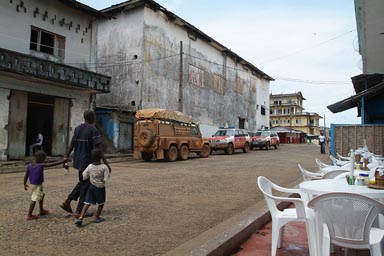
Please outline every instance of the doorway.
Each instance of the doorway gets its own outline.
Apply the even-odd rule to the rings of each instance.
[[[40,133],[43,135],[43,143],[42,148],[48,156],[52,154],[52,130],[53,124],[54,102],[55,97],[40,94],[28,93],[27,115],[26,136],[26,149],[25,154],[29,156],[29,145],[35,143],[37,138],[37,134]]]

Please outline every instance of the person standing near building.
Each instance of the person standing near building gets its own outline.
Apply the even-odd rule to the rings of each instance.
[[[92,162],[91,157],[91,151],[95,148],[101,148],[101,136],[94,124],[95,120],[95,115],[94,111],[90,110],[86,110],[84,113],[84,123],[76,127],[69,147],[65,156],[67,159],[73,150],[74,151],[73,158],[73,167],[78,170],[78,182],[75,186],[72,191],[64,202],[59,206],[64,210],[70,213],[73,213],[71,206],[71,200],[79,201],[78,202],[74,216],[77,218],[79,217],[83,207],[85,198],[89,185],[89,179],[84,181],[83,176],[83,172],[90,163]],[[110,172],[111,169],[108,163],[103,154],[102,153],[102,158],[103,162],[109,169]]]
[[[326,139],[324,135],[324,131],[320,131],[319,139],[320,149],[321,154],[325,154],[325,145]]]

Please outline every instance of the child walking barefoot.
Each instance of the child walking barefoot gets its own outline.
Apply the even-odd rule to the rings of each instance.
[[[83,180],[90,179],[90,182],[82,210],[79,218],[76,220],[75,225],[80,226],[82,225],[84,217],[91,204],[94,205],[98,204],[98,207],[94,221],[96,224],[105,220],[100,216],[102,212],[104,205],[106,197],[105,186],[105,182],[109,179],[110,171],[107,165],[101,163],[102,155],[102,151],[98,148],[96,148],[91,151],[92,163],[83,171]]]
[[[38,216],[46,215],[50,212],[43,207],[45,193],[43,192],[44,172],[44,167],[49,167],[61,164],[67,161],[67,158],[51,163],[44,163],[46,156],[45,152],[41,150],[37,150],[34,155],[35,159],[32,163],[28,164],[27,169],[25,173],[24,180],[24,189],[27,190],[28,188],[27,182],[29,178],[29,180],[32,192],[31,201],[27,217],[27,220],[31,220],[38,219]],[[38,215],[33,215],[33,211],[37,201],[39,204],[39,208],[40,210]]]

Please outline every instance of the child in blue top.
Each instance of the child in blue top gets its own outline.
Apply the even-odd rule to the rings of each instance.
[[[27,169],[25,173],[24,180],[24,189],[27,190],[29,186],[27,184],[28,178],[32,192],[31,201],[27,217],[27,220],[31,220],[38,219],[40,216],[48,214],[50,212],[48,210],[44,209],[43,204],[44,197],[45,195],[43,191],[44,173],[44,167],[49,167],[61,164],[67,162],[67,158],[55,162],[49,163],[42,163],[46,160],[46,155],[44,151],[40,150],[37,150],[34,155],[35,159],[32,163],[28,164]],[[33,211],[37,201],[39,204],[40,210],[38,215],[32,215]]]

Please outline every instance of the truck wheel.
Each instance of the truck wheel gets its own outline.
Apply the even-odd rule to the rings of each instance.
[[[232,155],[234,151],[234,149],[233,144],[229,143],[227,148],[225,149],[225,153],[228,155]]]
[[[149,146],[153,143],[154,139],[154,135],[152,131],[148,129],[147,129],[143,131],[139,134],[139,141],[140,145],[144,146],[145,147]]]
[[[270,148],[270,142],[267,142],[266,146],[265,147],[266,150],[269,150]]]
[[[248,153],[250,150],[250,148],[249,143],[245,143],[243,150],[244,153]]]
[[[150,162],[151,161],[153,157],[153,153],[147,152],[142,152],[141,155],[142,159],[147,162]]]
[[[212,153],[211,152],[209,145],[205,145],[207,144],[203,145],[203,146],[200,153],[200,157],[205,158],[210,157],[208,156]]]
[[[167,161],[171,162],[176,161],[178,154],[178,152],[176,146],[172,145],[165,153],[165,157]]]
[[[274,146],[276,150],[277,148],[278,150],[279,145],[278,141]]]
[[[182,145],[178,153],[178,159],[181,160],[186,160],[188,159],[189,151],[188,147],[186,145]]]

